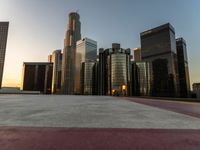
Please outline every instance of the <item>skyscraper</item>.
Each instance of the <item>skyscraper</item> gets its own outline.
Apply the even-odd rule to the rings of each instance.
[[[130,49],[122,49],[118,43],[113,43],[112,46],[112,48],[104,50],[102,48],[99,52],[99,70],[101,78],[101,80],[100,89],[103,91],[99,94],[108,95],[121,95],[128,96],[130,93],[130,55]],[[104,74],[101,73],[103,72]]]
[[[135,96],[151,96],[152,92],[152,75],[151,70],[152,72],[151,65],[149,62],[133,62],[132,65],[132,74],[131,72],[132,78],[132,95]]]
[[[107,76],[108,78],[107,64],[107,60],[108,50],[106,53],[102,47],[101,49],[100,47],[99,52],[98,58],[99,58],[97,70],[98,70],[98,95],[107,95],[108,86],[106,85],[108,85]]]
[[[81,72],[82,63],[84,63],[85,61],[85,68],[89,68],[87,67],[89,63],[86,62],[90,61],[96,61],[97,55],[97,42],[88,38],[83,38],[77,42],[76,56],[75,69],[75,86],[74,93],[77,94],[81,94],[81,87],[80,83],[81,79]]]
[[[74,12],[73,12],[69,14],[68,27],[68,29],[65,36],[63,53],[62,68],[62,75],[61,86],[62,94],[74,94],[75,73],[75,67],[76,49],[76,42],[81,39],[81,28],[80,17],[78,13]]]
[[[62,55],[61,50],[57,50],[53,51],[53,52],[51,56],[51,61],[49,61],[53,63],[53,68],[52,83],[52,93],[55,94],[59,94],[61,91],[61,80],[62,64]]]
[[[4,68],[5,55],[6,51],[7,40],[8,32],[9,22],[0,22],[0,89],[2,85],[3,72]]]
[[[188,63],[187,52],[186,43],[184,39],[183,38],[179,38],[177,39],[176,40],[177,53],[178,67],[179,78],[180,90],[180,97],[187,97],[189,96],[190,88],[190,83],[189,74]]]
[[[165,96],[169,97],[174,96],[179,96],[179,91],[178,70],[177,63],[176,46],[175,31],[173,27],[168,23],[155,28],[141,33],[141,47],[142,61],[150,62],[152,64],[153,76],[153,90],[152,92],[153,96]]]
[[[82,63],[81,72],[81,94],[88,95],[96,95],[96,76],[97,76],[95,71],[95,67],[96,61],[88,61],[90,60],[87,61]]]

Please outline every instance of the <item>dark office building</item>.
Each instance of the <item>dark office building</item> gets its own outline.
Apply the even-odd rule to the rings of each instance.
[[[97,59],[95,63],[94,70],[94,74],[93,72],[94,76],[94,87],[93,92],[94,90],[94,95],[100,95],[99,92],[99,82],[100,78],[99,71],[99,60]]]
[[[131,95],[134,96],[151,96],[152,92],[152,71],[151,64],[148,62],[132,62],[131,77],[131,84],[132,86],[131,91]]]
[[[180,90],[180,97],[187,97],[189,96],[190,88],[190,83],[189,74],[188,63],[187,52],[186,43],[184,39],[183,38],[179,38],[177,39],[176,40],[177,53],[178,67],[179,78]]]
[[[52,81],[53,63],[49,63],[31,62],[26,62],[23,64],[23,68],[22,81],[21,90],[26,91],[39,91],[43,94],[51,94]]]
[[[131,61],[131,73],[130,71],[131,75],[130,78],[131,76],[131,91],[130,95],[133,96],[140,96],[139,84],[138,75],[138,68],[135,62],[133,61]]]
[[[103,95],[122,95],[126,96],[130,95],[130,49],[122,49],[120,46],[120,44],[114,43],[110,49],[104,49],[106,50],[100,49],[99,52],[99,71],[100,83],[99,85],[100,93],[98,94]]]
[[[106,95],[108,90],[107,84],[108,86],[108,84],[106,79],[108,75],[107,66],[107,56],[108,54],[107,53],[109,52],[105,51],[105,53],[103,48],[100,48],[99,51],[99,56],[98,54],[99,59],[98,66],[98,72],[99,76],[98,85],[98,95]]]
[[[195,95],[194,97],[200,99],[200,83],[193,83],[192,88],[193,86],[193,91]]]
[[[142,61],[149,62],[152,64],[153,76],[153,82],[152,95],[155,96],[168,97],[172,97],[179,96],[179,89],[178,70],[177,63],[176,46],[175,31],[173,27],[168,23],[153,29],[141,33],[141,53]]]
[[[2,85],[3,72],[4,68],[5,57],[6,51],[7,40],[8,34],[9,22],[0,22],[0,89]]]
[[[87,61],[82,63],[81,72],[81,88],[82,92],[80,92],[84,95],[96,95],[97,85],[96,83],[97,79],[96,81],[97,76],[96,71],[96,62],[94,61]]]

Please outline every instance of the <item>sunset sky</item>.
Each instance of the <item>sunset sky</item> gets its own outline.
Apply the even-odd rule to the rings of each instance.
[[[82,37],[87,37],[97,41],[98,43],[98,48],[102,47],[105,48],[111,47],[111,43],[116,42],[120,42],[123,48],[131,48],[140,47],[140,32],[147,30],[165,23],[170,22],[175,28],[177,37],[182,37],[186,40],[187,44],[189,64],[191,83],[196,82],[200,82],[200,4],[200,0],[0,0],[0,21],[9,21],[10,23],[4,70],[3,86],[19,86],[21,81],[22,67],[23,62],[36,61],[47,61],[47,56],[55,49],[62,49],[63,47],[64,36],[66,29],[68,14],[72,11],[78,11],[81,18],[81,23]]]

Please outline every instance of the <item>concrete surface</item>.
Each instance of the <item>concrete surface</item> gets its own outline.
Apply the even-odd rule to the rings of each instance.
[[[158,108],[167,110],[183,114],[195,117],[200,119],[200,103],[198,102],[192,102],[188,100],[187,102],[183,101],[177,101],[171,100],[173,101],[167,100],[152,99],[148,98],[149,99],[141,98],[134,98],[126,97],[122,99],[133,101],[131,102],[133,102],[146,105],[149,106],[156,107]]]
[[[154,107],[144,105],[129,101],[122,98],[108,97],[86,96],[64,96],[26,95],[0,95],[0,126],[10,126],[33,127],[56,127],[79,128],[145,128],[152,129],[150,128],[159,129],[200,129],[200,119],[183,114],[178,113]]]
[[[200,150],[200,114],[199,116],[200,105],[195,103],[173,102],[160,100],[120,97],[74,96],[56,96],[34,95],[0,95],[0,150],[131,150],[135,149],[140,150]]]

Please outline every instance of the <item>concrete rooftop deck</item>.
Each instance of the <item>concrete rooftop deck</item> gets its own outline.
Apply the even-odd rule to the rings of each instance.
[[[17,150],[38,149],[45,150],[52,149],[61,150],[68,149],[72,150],[85,149],[117,149],[132,149],[137,148],[142,150],[145,149],[144,142],[145,141],[147,147],[152,150],[159,149],[190,149],[200,149],[200,119],[199,115],[200,103],[170,102],[170,106],[177,106],[175,107],[169,107],[166,101],[153,100],[149,99],[112,97],[84,96],[56,96],[34,95],[0,95],[0,144],[1,150]],[[195,116],[187,112],[191,112],[198,115]],[[120,139],[126,143],[119,143]],[[176,143],[182,144],[177,147]],[[178,108],[182,111],[177,111]]]

